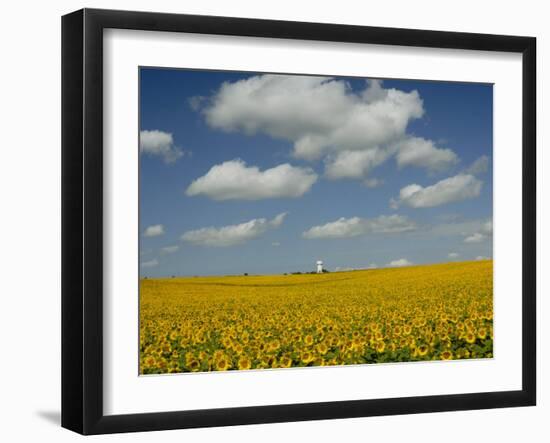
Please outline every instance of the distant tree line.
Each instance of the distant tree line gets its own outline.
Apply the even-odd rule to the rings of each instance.
[[[313,274],[317,274],[317,272],[316,271],[304,272],[298,271],[294,271],[296,272],[284,273],[284,275],[304,275]],[[326,269],[323,268],[322,273],[329,273],[330,271]]]

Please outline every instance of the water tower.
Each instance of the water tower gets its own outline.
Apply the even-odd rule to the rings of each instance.
[[[320,260],[319,259],[316,263],[317,269],[317,273],[319,274],[323,273],[323,262]]]

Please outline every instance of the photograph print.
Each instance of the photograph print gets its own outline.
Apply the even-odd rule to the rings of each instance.
[[[139,93],[139,298],[139,373],[143,375],[236,370],[255,370],[407,362],[436,361],[446,364],[493,357],[493,173],[493,84],[141,67]]]

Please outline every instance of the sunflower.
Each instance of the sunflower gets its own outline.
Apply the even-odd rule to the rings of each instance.
[[[195,343],[200,344],[202,344],[206,342],[206,338],[204,334],[203,333],[199,333],[195,338]]]
[[[313,361],[313,365],[316,366],[325,366],[324,360],[320,357],[318,357]]]
[[[146,367],[151,367],[155,366],[156,362],[156,360],[153,356],[149,356],[145,358],[144,362]]]
[[[484,340],[487,336],[487,329],[485,328],[479,328],[477,332],[477,337],[482,340]]]
[[[278,350],[280,347],[280,341],[278,340],[274,340],[269,343],[269,350],[270,352],[274,352]]]
[[[427,345],[423,344],[416,348],[416,349],[419,356],[423,356],[427,355],[429,349]]]
[[[272,362],[272,357],[268,355],[263,355],[260,360],[261,365],[264,367],[270,367]]]
[[[379,341],[378,343],[377,341],[375,348],[378,353],[383,353],[385,349],[385,342],[381,341]]]
[[[301,361],[306,364],[311,363],[309,362],[313,361],[314,357],[313,353],[309,351],[303,351],[301,355]]]
[[[251,359],[245,356],[242,356],[238,361],[238,369],[241,370],[247,370],[251,369],[252,365]]]
[[[467,332],[465,335],[465,339],[467,343],[471,344],[475,343],[476,339],[476,336],[471,332]]]
[[[199,370],[200,370],[200,364],[198,360],[194,359],[188,363],[189,370],[192,372],[195,372]]]
[[[451,360],[453,359],[453,355],[451,351],[447,350],[444,351],[440,354],[442,360]]]
[[[215,369],[218,371],[224,371],[230,369],[231,365],[229,361],[226,357],[222,357],[216,361],[215,364]]]
[[[311,334],[307,334],[304,339],[304,343],[308,346],[311,346],[313,344],[314,340],[312,335]]]
[[[280,367],[285,368],[287,368],[291,366],[292,364],[292,359],[287,356],[282,356],[280,359],[279,363]]]
[[[318,344],[316,348],[319,353],[319,354],[324,355],[328,352],[328,348],[326,344],[323,342],[319,344]]]
[[[166,360],[162,359],[164,360],[160,360],[157,364],[160,369],[164,371],[167,367],[168,365],[166,361]]]

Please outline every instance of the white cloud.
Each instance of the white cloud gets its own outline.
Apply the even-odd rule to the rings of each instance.
[[[287,214],[286,212],[279,214],[270,221],[269,222],[270,225],[274,227],[279,227],[283,222]]]
[[[164,254],[171,254],[176,252],[179,250],[179,246],[177,245],[173,245],[169,246],[163,247],[162,246],[161,251]]]
[[[189,98],[188,102],[191,109],[195,111],[199,111],[204,103],[207,99],[207,97],[201,96],[194,96],[190,98]]]
[[[487,172],[489,167],[489,157],[485,155],[483,155],[477,159],[467,168],[465,172],[468,174],[477,175]]]
[[[376,178],[369,178],[371,179],[367,179],[363,182],[366,187],[371,188],[375,188],[383,185],[384,183],[384,181],[380,179]]]
[[[491,219],[484,222],[481,228],[482,232],[489,235],[492,235],[493,231],[493,223]]]
[[[468,236],[476,232],[481,232],[491,236],[492,232],[492,223],[491,219],[480,219],[462,220],[458,219],[447,223],[442,223],[434,225],[430,228],[430,234],[434,236],[441,236],[445,237],[450,236],[461,236],[463,237]]]
[[[471,234],[465,236],[464,241],[466,243],[479,243],[483,241],[487,238],[492,236],[493,231],[493,227],[492,220],[488,220],[483,222],[477,231]]]
[[[400,259],[394,260],[388,263],[387,266],[394,267],[399,267],[410,266],[414,264],[408,260],[404,258],[402,258]]]
[[[158,265],[159,263],[157,259],[151,259],[153,260],[142,262],[141,265],[143,267],[154,267]]]
[[[478,256],[474,259],[477,260],[488,260],[491,258],[484,256]]]
[[[478,232],[475,233],[470,235],[466,237],[465,236],[464,242],[467,243],[479,243],[486,239],[485,235],[482,234]]]
[[[174,162],[184,155],[183,151],[174,145],[173,135],[164,131],[154,130],[142,130],[140,133],[140,152],[148,155],[159,156],[167,163],[172,163]]]
[[[417,91],[406,92],[392,88],[384,89],[380,80],[368,80],[363,90],[355,92],[345,80],[324,77],[273,75],[260,75],[234,82],[226,82],[200,109],[210,127],[229,132],[241,132],[249,135],[266,134],[274,138],[288,141],[293,144],[293,156],[311,161],[327,157],[327,176],[334,178],[359,178],[395,153],[398,142],[406,138],[406,130],[410,121],[422,117],[424,112],[422,100]],[[350,152],[371,152],[361,157],[360,165],[354,168],[350,161],[353,157]]]
[[[349,267],[339,267],[339,266],[334,268],[334,272],[344,272],[355,271],[356,269],[357,268]]]
[[[240,224],[221,227],[208,227],[185,232],[181,237],[181,239],[196,245],[218,247],[226,247],[241,244],[261,235],[270,229],[278,228],[283,222],[287,213],[281,213],[271,220],[263,218],[251,220]]]
[[[272,246],[274,247],[278,247],[282,244],[279,242],[272,242]]]
[[[360,267],[356,268],[352,267],[338,267],[334,268],[334,272],[340,272],[357,271],[364,270],[377,269],[378,267],[376,263],[372,263],[365,267]]]
[[[455,259],[453,258],[457,258],[461,255],[460,254],[455,252],[451,252],[448,254],[448,258]]]
[[[396,157],[398,167],[411,166],[421,167],[434,172],[440,172],[446,170],[459,162],[458,156],[452,150],[448,149],[437,148],[433,142],[419,137],[408,137],[397,144],[398,151]]]
[[[417,184],[412,184],[405,187],[400,190],[399,200],[390,200],[390,207],[395,208],[402,204],[415,208],[422,208],[433,207],[477,197],[480,194],[483,182],[471,175],[460,174],[455,176],[444,179],[430,186],[424,187]]]
[[[152,225],[147,227],[144,232],[144,236],[147,237],[152,237],[159,236],[163,234],[164,234],[164,228],[162,224],[158,224],[156,225]]]
[[[390,154],[387,150],[383,150],[378,148],[374,148],[366,151],[344,151],[340,152],[335,155],[329,155],[325,160],[325,173],[328,178],[333,179],[338,179],[347,178],[356,179],[364,177],[373,169],[384,162],[388,158]]]
[[[212,167],[205,175],[193,181],[186,191],[187,196],[205,195],[215,200],[229,200],[233,199],[252,200],[286,197],[299,197],[306,193],[317,180],[317,175],[309,168],[294,167],[286,163],[261,172],[257,166],[247,166],[245,162],[239,159],[235,159]]]
[[[343,238],[352,237],[374,233],[378,233],[382,234],[389,233],[400,233],[415,230],[416,224],[404,216],[395,214],[388,216],[383,215],[375,218],[369,219],[357,217],[347,218],[343,217],[335,221],[321,225],[312,227],[303,233],[303,237],[308,239],[331,238]]]

